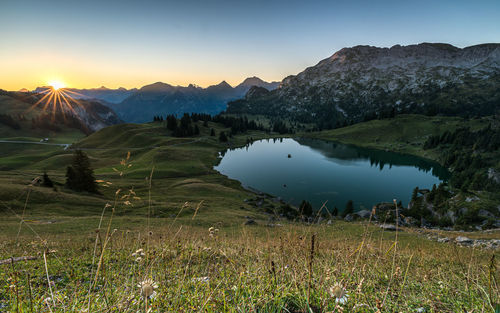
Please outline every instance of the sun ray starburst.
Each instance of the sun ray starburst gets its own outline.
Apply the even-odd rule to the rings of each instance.
[[[44,112],[51,114],[51,119],[55,120],[57,114],[61,114],[64,120],[66,120],[66,114],[70,114],[78,118],[79,114],[75,109],[83,105],[76,98],[83,98],[84,96],[70,89],[65,87],[65,84],[59,81],[49,81],[50,86],[46,87],[41,91],[39,92],[42,96],[28,109],[28,113],[39,106]]]

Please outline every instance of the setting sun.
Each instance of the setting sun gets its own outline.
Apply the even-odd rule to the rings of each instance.
[[[62,81],[56,80],[52,80],[48,82],[49,86],[50,86],[55,90],[59,90],[60,88],[64,88],[66,86]]]

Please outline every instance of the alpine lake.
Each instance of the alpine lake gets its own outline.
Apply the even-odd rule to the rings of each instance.
[[[341,212],[349,200],[353,200],[355,210],[371,209],[373,205],[383,202],[401,201],[406,206],[410,200],[413,188],[431,189],[433,185],[447,180],[450,175],[447,169],[432,161],[415,156],[386,151],[363,148],[315,139],[300,138],[258,140],[242,148],[229,149],[221,153],[221,160],[215,169],[232,179],[240,181],[244,187],[269,194],[296,205],[305,200],[309,201],[316,210],[324,204],[330,211],[335,205]]]

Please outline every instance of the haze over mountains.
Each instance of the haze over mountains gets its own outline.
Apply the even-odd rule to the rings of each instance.
[[[118,114],[120,118],[126,122],[140,123],[149,121],[156,115],[180,114],[193,112],[198,113],[217,114],[225,110],[228,101],[242,98],[252,86],[256,86],[264,88],[268,90],[274,90],[279,86],[279,82],[266,82],[257,77],[249,77],[237,86],[233,87],[224,81],[218,84],[204,88],[191,84],[186,87],[182,86],[173,86],[169,84],[158,82],[144,86],[139,89],[133,88],[128,90],[124,88],[114,89],[110,89],[103,87],[92,89],[82,89],[70,88],[68,89],[78,94],[73,96],[78,99],[93,99],[98,100],[112,109]],[[44,87],[39,87],[34,92],[39,92],[43,91]]]
[[[330,57],[296,75],[285,78],[278,89],[271,91],[255,88],[249,91],[245,98],[228,103],[227,113],[248,113],[269,115],[315,123],[321,128],[332,128],[339,124],[353,122],[393,113],[413,113],[455,115],[492,115],[500,109],[500,44],[482,44],[461,49],[448,44],[434,43],[424,43],[416,45],[402,46],[397,45],[390,48],[380,48],[369,46],[359,46],[341,49]]]

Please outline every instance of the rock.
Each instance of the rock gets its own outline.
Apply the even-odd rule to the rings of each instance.
[[[491,168],[489,168],[488,171],[488,178],[494,180],[496,183],[500,183],[500,173],[495,171],[495,169]]]
[[[459,213],[462,215],[466,214],[468,212],[468,208],[464,207],[463,207],[459,209]]]
[[[280,224],[274,224],[270,223],[265,226],[273,228],[276,227],[281,227],[284,225]]]
[[[333,224],[333,222],[330,218],[327,223],[327,225],[329,225]]]
[[[361,210],[359,211],[354,213],[354,215],[356,215],[360,217],[361,218],[366,219],[370,218],[371,214],[371,211],[367,210]]]
[[[438,237],[437,242],[443,243],[446,243],[450,241],[450,239],[446,237],[441,237],[443,238],[439,238]]]
[[[450,219],[450,221],[454,224],[457,218],[455,214],[456,213],[450,210],[448,210],[444,216]]]
[[[418,224],[416,219],[410,216],[408,216],[403,219],[403,224],[407,226],[417,226]]]
[[[474,242],[473,240],[467,237],[463,236],[459,236],[455,238],[455,242],[460,245],[465,245],[469,246],[473,244]]]
[[[420,226],[423,227],[428,228],[432,226],[426,219],[422,217],[420,222]]]
[[[468,202],[474,202],[479,200],[479,197],[475,196],[471,197],[467,197],[465,201]]]
[[[253,219],[247,219],[247,221],[243,224],[246,225],[255,225],[257,224],[255,220]]]
[[[396,226],[391,224],[383,224],[379,226],[381,227],[380,228],[384,229],[382,230],[392,231],[396,231]]]
[[[478,215],[479,216],[485,218],[495,218],[495,216],[490,212],[486,210],[483,209],[479,210]]]
[[[347,214],[344,219],[345,221],[350,222],[354,220],[354,215],[352,214]]]

